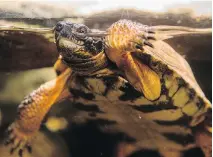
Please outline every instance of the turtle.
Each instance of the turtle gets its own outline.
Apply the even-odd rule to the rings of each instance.
[[[94,114],[88,114],[84,120],[78,119],[80,121],[93,120],[97,117],[104,123],[99,125],[100,130],[106,130],[113,133],[116,130],[122,134],[122,144],[117,146],[118,151],[114,152],[114,156],[125,157],[139,153],[139,156],[149,156],[145,150],[149,152],[156,151],[159,156],[178,156],[182,156],[187,151],[193,148],[199,147],[206,153],[205,145],[201,143],[198,135],[204,132],[211,138],[211,103],[205,96],[195,79],[192,71],[187,61],[163,40],[182,34],[176,30],[176,27],[158,28],[147,26],[139,23],[124,19],[114,23],[105,31],[95,31],[82,24],[64,21],[58,22],[54,28],[55,38],[57,49],[59,53],[58,59],[54,65],[58,77],[44,84],[25,97],[18,107],[18,114],[16,119],[8,128],[8,137],[5,144],[12,145],[11,153],[18,150],[19,156],[23,156],[25,150],[32,152],[31,144],[39,129],[42,121],[52,105],[69,97],[73,104],[80,107],[95,104],[96,108]],[[160,31],[165,29],[174,30],[171,34],[161,34]],[[124,135],[123,130],[126,130]]]

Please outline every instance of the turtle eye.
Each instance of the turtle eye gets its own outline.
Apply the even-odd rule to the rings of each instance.
[[[81,27],[79,27],[77,31],[77,32],[82,33],[87,33],[87,28],[83,26]]]

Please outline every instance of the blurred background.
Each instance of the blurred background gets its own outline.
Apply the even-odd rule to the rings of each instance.
[[[54,0],[38,1],[40,0],[30,1],[25,0],[13,1],[0,1],[0,2],[0,26],[18,26],[36,28],[53,27],[58,21],[65,20],[69,20],[73,22],[82,23],[86,24],[89,28],[99,29],[103,30],[109,27],[112,23],[121,19],[128,19],[152,26],[159,25],[165,25],[186,26],[196,28],[212,28],[212,1],[173,0],[168,1],[166,0],[137,0],[125,1],[119,0],[115,1],[109,0],[64,0],[60,1]],[[53,79],[56,75],[52,67],[57,58],[58,54],[54,42],[52,33],[48,35],[36,34],[32,34],[24,32],[15,33],[7,32],[0,32],[0,121],[1,131],[0,138],[3,139],[3,132],[6,126],[14,119],[17,106],[23,98],[26,95],[46,81]],[[188,36],[180,37],[167,41],[176,51],[185,56],[187,60],[190,64],[197,80],[199,84],[210,101],[212,100],[212,34],[206,34],[208,35]],[[55,105],[48,116],[50,121],[44,125],[49,129],[45,129],[40,134],[37,144],[42,144],[46,151],[45,155],[40,147],[36,148],[34,156],[39,157],[54,157],[59,156],[64,157],[70,154],[63,136],[59,134],[53,134],[49,131],[60,131],[61,128],[65,128],[68,122],[63,118],[63,105],[66,110],[69,102],[65,102],[60,105]],[[6,149],[0,145],[0,157],[5,157],[9,154]]]

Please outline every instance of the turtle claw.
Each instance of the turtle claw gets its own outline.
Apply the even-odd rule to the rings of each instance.
[[[27,152],[31,154],[32,152],[32,148],[29,143],[27,143],[23,141],[19,141],[19,142],[20,143],[16,144],[13,142],[7,142],[9,143],[7,145],[11,144],[12,146],[11,150],[10,148],[10,153],[11,155],[14,154],[15,151],[19,151],[18,152],[19,157],[23,157],[23,155],[26,149],[27,151]]]
[[[144,45],[146,45],[153,48],[154,47],[153,44],[148,41],[144,41]]]
[[[157,40],[155,36],[155,35],[145,32],[141,33],[143,34],[138,35],[135,41],[131,41],[135,44],[134,45],[133,47],[137,49],[144,50],[143,47],[144,46],[148,46],[152,48],[154,48],[154,45],[152,44],[153,40]]]
[[[12,124],[7,130],[6,132],[7,134],[7,138],[4,143],[5,146],[9,146],[9,145],[11,146],[10,151],[11,156],[13,154],[17,151],[19,156],[19,157],[23,157],[24,151],[27,150],[27,152],[31,154],[32,152],[32,148],[30,144],[31,139],[32,141],[32,136],[25,134],[22,132],[16,127],[13,127],[16,125]]]
[[[31,154],[32,153],[32,149],[31,145],[27,144],[26,147],[27,151]]]
[[[23,149],[20,149],[18,152],[19,157],[23,157]]]

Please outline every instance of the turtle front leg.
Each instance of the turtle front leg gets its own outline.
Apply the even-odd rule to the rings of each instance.
[[[54,65],[54,69],[55,69],[57,75],[59,75],[64,72],[67,68],[70,68],[68,66],[64,64],[62,60],[62,56],[60,54],[57,60]]]
[[[15,150],[18,150],[19,156],[22,156],[24,150],[29,150],[27,151],[31,152],[31,146],[30,146],[32,141],[39,129],[42,121],[52,105],[57,101],[60,101],[60,98],[64,98],[65,97],[60,95],[66,90],[66,84],[71,74],[71,69],[68,68],[62,72],[57,78],[46,83],[42,85],[36,90],[31,93],[27,96],[24,99],[21,103],[18,108],[18,115],[14,122],[9,126],[8,131],[8,138],[5,143],[7,145],[12,145],[12,148],[10,150],[11,155]]]

